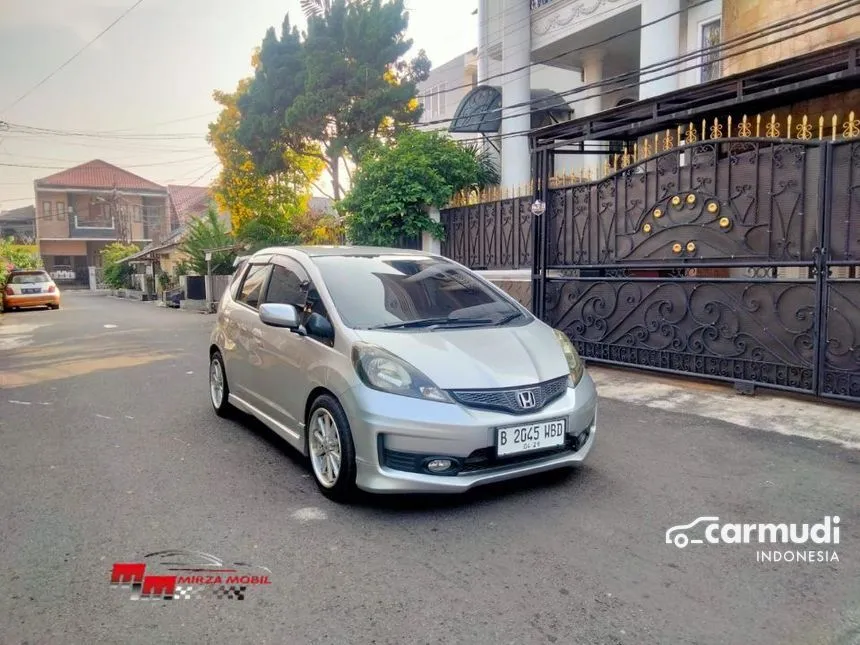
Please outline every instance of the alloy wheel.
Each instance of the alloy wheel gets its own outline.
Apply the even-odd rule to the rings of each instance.
[[[309,431],[309,450],[312,467],[317,480],[324,488],[332,488],[337,484],[341,469],[342,457],[342,450],[340,437],[336,423],[330,412],[324,408],[319,408],[313,413],[308,427]]]
[[[209,373],[210,393],[212,404],[217,410],[221,407],[224,395],[224,378],[223,367],[219,358],[216,357],[211,360]]]

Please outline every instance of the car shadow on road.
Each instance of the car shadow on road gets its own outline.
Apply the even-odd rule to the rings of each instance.
[[[375,494],[358,491],[350,506],[370,510],[393,511],[400,513],[422,513],[435,510],[452,510],[497,501],[507,501],[542,491],[551,492],[562,488],[569,490],[585,486],[587,481],[594,478],[595,472],[588,464],[523,477],[512,480],[479,486],[463,493],[441,494],[408,493],[398,494]],[[267,426],[252,416],[238,411],[234,413],[234,421],[285,458],[303,474],[309,475],[309,484],[313,487],[310,466],[307,459]]]

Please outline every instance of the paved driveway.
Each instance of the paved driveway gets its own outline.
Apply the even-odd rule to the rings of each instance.
[[[254,421],[228,422],[213,415],[206,394],[206,348],[213,317],[71,292],[60,311],[10,313],[0,324],[0,566],[4,582],[0,596],[0,643],[491,643],[852,645],[860,641],[860,453],[796,438],[756,431],[697,416],[694,405],[679,413],[606,399],[602,404],[598,445],[588,466],[573,473],[488,488],[460,498],[366,498],[351,508],[332,504],[319,495],[302,460],[279,439]],[[131,601],[128,591],[109,587],[110,565],[164,549],[191,549],[270,568],[272,585],[249,590],[245,600]],[[757,563],[754,545],[691,545],[682,550],[664,543],[666,528],[706,515],[719,516],[723,522],[817,522],[827,515],[840,515],[838,563]]]

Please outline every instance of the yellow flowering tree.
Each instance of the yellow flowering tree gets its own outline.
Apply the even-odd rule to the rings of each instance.
[[[284,238],[291,229],[291,220],[307,211],[312,184],[319,179],[325,164],[318,158],[285,150],[283,154],[283,165],[280,172],[266,175],[258,171],[250,154],[237,140],[236,135],[242,118],[236,103],[248,88],[252,79],[243,79],[233,93],[215,91],[213,97],[222,107],[221,113],[209,127],[208,140],[213,147],[222,165],[222,170],[214,186],[215,199],[221,209],[227,210],[231,215],[233,231],[238,240],[243,238],[243,229],[255,235],[264,230],[274,238]],[[264,226],[257,220],[264,220]],[[279,243],[282,239],[272,239]]]

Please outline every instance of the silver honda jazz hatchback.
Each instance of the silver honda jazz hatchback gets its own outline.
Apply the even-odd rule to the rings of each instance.
[[[211,401],[217,414],[225,417],[236,408],[257,418],[309,458],[315,481],[326,496],[343,502],[357,489],[378,493],[467,491],[471,487],[580,464],[595,442],[597,398],[595,386],[567,335],[544,324],[500,289],[464,267],[446,258],[414,251],[356,247],[280,247],[263,250],[243,260],[219,304],[217,322],[211,336],[209,380]]]

